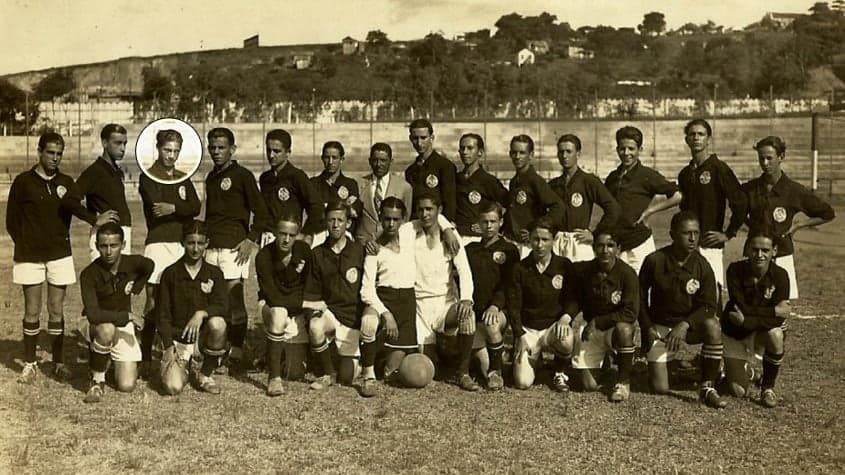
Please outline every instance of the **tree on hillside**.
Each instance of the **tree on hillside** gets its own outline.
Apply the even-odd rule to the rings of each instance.
[[[562,37],[566,38],[570,35],[572,30],[567,23],[557,25],[557,16],[544,12],[537,16],[523,16],[516,13],[512,13],[501,17],[495,23],[497,30],[494,37],[508,42],[512,50],[523,48],[530,40],[556,40]]]
[[[388,38],[387,34],[380,30],[372,30],[367,33],[366,41],[369,46],[377,48],[383,46],[389,46],[391,42]]]
[[[597,57],[614,58],[629,57],[638,55],[642,50],[642,38],[631,29],[618,29],[608,26],[600,25],[592,29],[587,36],[587,48],[595,51]]]
[[[666,23],[664,14],[657,12],[651,12],[644,15],[643,22],[638,26],[638,30],[642,35],[649,36],[659,36],[666,30]]]
[[[147,66],[142,69],[142,77],[144,82],[141,96],[143,100],[152,101],[169,101],[173,93],[173,87],[171,78],[164,75],[156,68]]]
[[[26,103],[26,93],[5,79],[0,78],[0,124],[9,124],[11,133],[15,134],[24,132],[26,121],[24,115],[27,108]],[[37,118],[38,114],[37,106],[30,104],[29,109],[30,115],[29,120],[29,124],[33,124]]]
[[[57,70],[49,74],[36,84],[33,90],[34,95],[37,100],[46,101],[50,101],[55,98],[63,96],[73,91],[76,87],[76,83],[72,75],[69,71]]]

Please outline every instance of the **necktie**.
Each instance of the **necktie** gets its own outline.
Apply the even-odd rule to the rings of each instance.
[[[377,214],[379,212],[381,203],[383,199],[383,192],[381,178],[376,178],[376,187],[374,197],[374,207]]]

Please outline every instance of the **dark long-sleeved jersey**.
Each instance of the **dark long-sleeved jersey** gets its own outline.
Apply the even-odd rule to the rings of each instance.
[[[692,212],[699,218],[701,234],[711,231],[723,231],[730,238],[734,237],[744,221],[747,211],[747,198],[738,180],[730,167],[713,154],[700,165],[696,166],[695,161],[691,161],[678,175],[678,184],[683,197],[679,209]],[[726,201],[731,209],[731,217],[727,229],[724,228]],[[721,248],[725,245],[721,244],[717,248]]]
[[[209,248],[233,248],[246,238],[257,242],[263,231],[271,230],[270,219],[265,202],[259,191],[252,173],[233,160],[224,170],[212,169],[206,178],[206,222],[209,233]],[[250,227],[251,215],[254,216]]]
[[[307,214],[307,219],[302,229],[303,234],[313,234],[324,230],[323,215],[323,203],[305,173],[288,161],[280,170],[271,169],[262,173],[259,178],[261,193],[267,206],[271,221],[270,230],[274,227],[276,221],[283,215],[289,213],[300,217],[304,210]]]
[[[364,258],[364,248],[360,243],[348,239],[341,253],[337,254],[331,249],[331,243],[327,241],[313,250],[313,262],[312,271],[307,278],[303,297],[304,301],[315,302],[323,301],[328,308],[343,325],[355,329],[359,328],[363,307],[360,297],[361,282]]]
[[[609,174],[605,181],[605,185],[620,206],[621,214],[616,227],[618,231],[620,249],[624,251],[634,249],[651,237],[651,231],[644,223],[634,224],[648,207],[655,195],[665,195],[667,198],[673,196],[678,189],[676,185],[668,181],[658,172],[638,162],[631,169],[626,171],[621,165]]]
[[[158,314],[158,331],[166,348],[172,345],[174,339],[180,341],[184,328],[197,311],[206,311],[209,317],[225,317],[229,314],[228,309],[228,290],[222,271],[217,267],[204,261],[195,277],[191,277],[185,266],[184,257],[165,269],[162,273],[156,307]]]
[[[310,247],[304,241],[294,241],[289,255],[289,259],[286,263],[277,247],[273,244],[264,247],[258,254],[255,261],[259,290],[259,298],[264,300],[269,307],[285,307],[290,315],[295,315],[301,312],[305,285],[308,275],[312,272],[313,258]]]
[[[781,326],[785,320],[775,315],[775,306],[781,302],[789,300],[790,284],[788,272],[771,261],[768,271],[759,279],[755,278],[750,260],[742,260],[730,264],[727,269],[726,278],[729,295],[729,300],[721,319],[722,330],[726,335],[741,340],[756,330],[767,330]],[[740,310],[745,317],[741,327],[731,323],[728,317],[728,313],[736,309]]]
[[[139,192],[142,199],[144,215],[146,220],[148,231],[145,244],[164,242],[181,242],[183,224],[199,215],[201,204],[194,186],[190,179],[186,179],[178,183],[168,184],[159,183],[142,174],[139,180]],[[153,211],[154,203],[169,203],[175,206],[175,212],[168,215],[156,217]]]
[[[493,243],[487,246],[480,242],[474,242],[467,245],[465,249],[473,278],[473,302],[476,319],[480,320],[484,312],[489,306],[494,305],[502,311],[506,311],[506,290],[511,281],[513,267],[519,263],[520,254],[515,245],[500,237]]]
[[[454,222],[456,215],[456,167],[450,160],[433,151],[422,163],[418,157],[405,171],[405,179],[411,186],[413,190],[413,203],[407,206],[414,210],[419,194],[426,190],[432,190],[440,193],[443,209],[443,215]]]
[[[635,324],[639,313],[640,305],[639,281],[636,272],[628,265],[620,259],[616,259],[614,266],[607,272],[602,270],[598,261],[594,259],[590,261],[575,263],[576,272],[579,277],[578,294],[578,301],[582,307],[584,320],[588,322],[594,320],[597,328],[603,331],[613,327],[617,322]]]
[[[648,329],[654,324],[658,324],[671,327],[681,322],[700,316],[714,316],[717,308],[717,293],[714,273],[704,257],[697,252],[693,252],[683,265],[677,262],[670,245],[659,249],[645,258],[639,275],[641,298],[639,321],[641,328]]]
[[[519,241],[519,231],[527,228],[531,222],[541,217],[546,216],[554,223],[558,224],[562,222],[564,215],[564,209],[563,204],[558,196],[544,179],[537,174],[532,165],[522,173],[517,173],[510,182],[508,198],[508,211],[504,218],[504,227],[503,232],[508,238]]]
[[[122,255],[116,273],[112,273],[101,256],[89,265],[81,272],[79,280],[83,306],[83,313],[91,324],[112,323],[117,326],[125,326],[129,321],[129,314],[131,310],[131,294],[139,294],[144,288],[154,268],[154,261],[139,255]]]
[[[525,333],[524,327],[539,330],[547,329],[565,313],[574,318],[578,306],[575,300],[576,283],[579,278],[571,261],[563,257],[553,255],[546,269],[542,273],[538,270],[533,253],[513,267],[511,284],[508,288],[508,316],[515,339]]]
[[[461,236],[479,236],[478,221],[480,210],[492,202],[496,202],[506,209],[508,191],[497,178],[480,167],[468,177],[462,172],[457,174],[456,227]]]
[[[578,168],[567,183],[564,175],[551,180],[549,184],[553,191],[560,197],[564,207],[564,216],[560,226],[560,231],[571,232],[577,229],[590,229],[590,223],[594,204],[598,205],[603,211],[603,215],[595,230],[602,230],[611,229],[615,226],[620,214],[620,209],[619,205],[609,191],[597,176],[586,172]]]
[[[118,212],[120,226],[131,226],[132,222],[131,216],[125,196],[124,175],[118,165],[103,157],[100,157],[81,173],[75,184],[62,199],[62,205],[69,210],[75,209],[83,199],[85,199],[87,212],[82,218],[91,225],[95,225],[98,214],[108,210],[114,210]]]

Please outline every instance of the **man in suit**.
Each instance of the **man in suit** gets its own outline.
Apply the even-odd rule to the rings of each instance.
[[[373,172],[361,178],[360,197],[363,207],[362,214],[356,232],[355,239],[362,243],[375,239],[381,232],[379,217],[377,211],[382,200],[390,196],[396,197],[402,200],[410,210],[412,204],[412,188],[400,174],[390,173],[390,167],[392,163],[392,149],[388,144],[380,142],[372,145],[369,157],[369,163]]]

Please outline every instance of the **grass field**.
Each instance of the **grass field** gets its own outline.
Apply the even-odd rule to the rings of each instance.
[[[305,383],[287,383],[285,396],[271,400],[264,395],[265,374],[260,373],[238,380],[218,375],[224,394],[213,397],[188,388],[178,397],[163,397],[145,382],[130,395],[107,389],[105,401],[97,406],[82,404],[88,368],[74,364],[76,376],[70,384],[56,382],[42,372],[34,386],[16,384],[21,358],[22,292],[11,284],[12,246],[8,235],[0,235],[0,272],[8,276],[0,284],[4,316],[0,327],[0,473],[135,472],[268,472],[417,473],[666,472],[841,473],[845,470],[845,407],[838,391],[845,389],[845,351],[838,345],[845,332],[842,291],[845,274],[845,223],[842,218],[826,226],[799,234],[796,248],[801,297],[796,307],[798,317],[790,323],[786,357],[776,389],[781,402],[776,409],[764,409],[753,400],[730,399],[728,409],[716,412],[697,403],[695,388],[687,383],[664,398],[647,394],[642,369],[635,375],[631,400],[614,406],[600,393],[572,393],[565,399],[542,384],[524,392],[508,388],[498,393],[469,394],[440,381],[418,391],[382,386],[378,398],[364,400],[350,387],[333,387],[323,393],[309,392]],[[77,272],[87,263],[87,227],[74,220],[72,235]],[[78,285],[70,286],[65,309],[68,330],[76,328],[81,308]],[[658,245],[666,243],[668,214],[653,219]],[[254,277],[247,284],[249,315],[256,316]],[[133,251],[142,252],[143,232],[138,224]],[[132,203],[132,213],[138,223],[143,219],[139,203]],[[66,360],[75,361],[76,347],[67,342]],[[737,256],[738,238],[728,248],[728,256]],[[139,311],[144,301],[137,298],[135,308]]]

